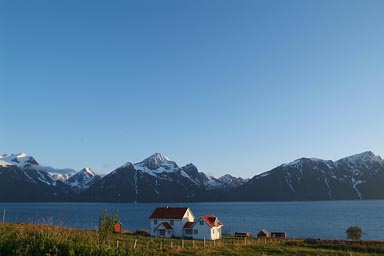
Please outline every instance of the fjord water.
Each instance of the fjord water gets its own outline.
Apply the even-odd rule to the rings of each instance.
[[[355,225],[362,227],[364,232],[363,239],[368,240],[384,240],[384,200],[357,201],[332,201],[298,202],[239,202],[195,203],[122,203],[117,204],[103,203],[0,203],[1,215],[6,208],[5,222],[36,223],[54,225],[60,225],[85,229],[96,229],[98,224],[98,217],[102,215],[105,208],[112,214],[118,208],[120,220],[123,224],[123,229],[133,230],[150,228],[148,218],[154,208],[167,205],[172,206],[190,207],[197,218],[202,215],[215,214],[224,224],[223,231],[227,234],[232,234],[236,231],[240,232],[249,231],[255,236],[263,227],[269,231],[286,231],[289,238],[345,238],[345,230],[349,227]]]

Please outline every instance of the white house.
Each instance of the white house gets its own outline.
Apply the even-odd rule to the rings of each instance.
[[[175,207],[160,207],[155,209],[149,218],[150,220],[150,232],[151,236],[168,238],[171,237],[189,237],[195,239],[202,239],[213,240],[220,239],[222,235],[222,228],[223,224],[218,220],[218,218],[212,215],[206,216],[202,216],[196,221],[192,212],[189,208]]]
[[[191,227],[193,231],[193,239],[202,239],[213,240],[220,239],[222,235],[222,228],[223,224],[218,220],[218,218],[213,215],[208,215],[210,216],[202,216],[193,223]]]
[[[195,218],[192,212],[189,208],[185,207],[160,207],[155,209],[149,218],[150,220],[150,235],[158,237],[180,237],[184,236],[184,226],[188,223],[193,223]]]

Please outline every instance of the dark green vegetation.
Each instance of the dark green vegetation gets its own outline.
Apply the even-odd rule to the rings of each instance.
[[[363,232],[361,228],[362,227],[356,226],[352,226],[347,229],[345,233],[346,233],[348,239],[355,240],[360,240],[363,234]]]
[[[366,241],[325,241],[315,240],[305,242],[301,240],[281,240],[227,237],[217,241],[206,241],[204,247],[204,241],[173,239],[159,239],[147,237],[128,235],[108,234],[105,240],[101,239],[100,232],[94,231],[73,229],[54,226],[21,224],[0,223],[0,256],[11,255],[81,255],[192,255],[349,255],[384,255],[384,242]]]

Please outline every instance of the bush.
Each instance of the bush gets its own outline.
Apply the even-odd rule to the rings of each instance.
[[[150,236],[150,232],[148,230],[140,229],[142,230],[137,230],[132,234],[135,236],[141,236],[148,237]]]
[[[104,213],[103,215],[99,217],[99,223],[98,227],[99,235],[102,241],[105,242],[105,241],[110,234],[112,234],[115,226],[118,221],[118,208],[113,215],[109,215],[107,209],[104,209]]]
[[[363,232],[361,228],[362,227],[356,226],[351,226],[353,227],[349,227],[345,232],[347,236],[348,239],[353,240],[360,240],[362,236]]]

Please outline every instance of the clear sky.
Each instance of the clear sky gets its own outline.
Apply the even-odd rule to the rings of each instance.
[[[83,0],[39,1],[0,0],[0,154],[26,152],[43,164],[58,167],[69,167],[78,170],[86,166],[106,174],[127,161],[138,162],[155,152],[161,152],[182,166],[191,162],[201,170],[217,177],[227,173],[237,176],[249,177],[301,157],[313,157],[336,160],[342,157],[368,150],[384,156],[384,0],[304,0],[300,1],[286,0],[217,0],[131,1]]]

